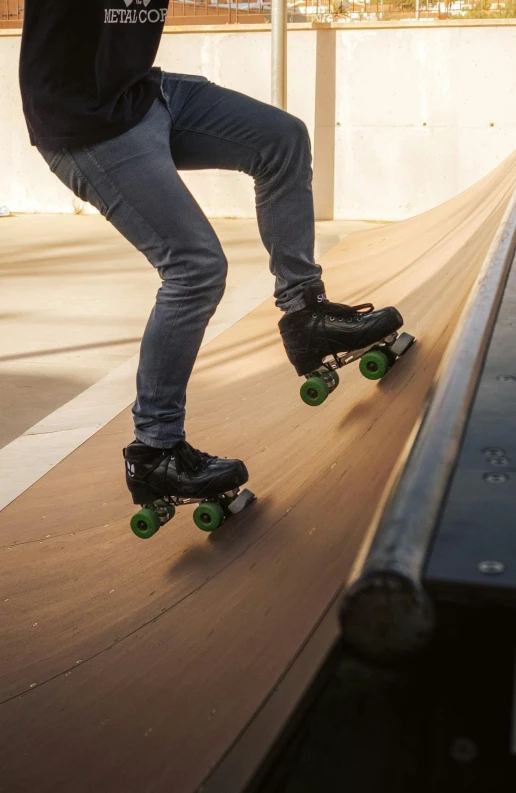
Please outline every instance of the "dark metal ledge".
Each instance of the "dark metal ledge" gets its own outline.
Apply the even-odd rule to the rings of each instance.
[[[463,440],[516,250],[516,194],[510,202],[440,368],[419,425],[407,446],[390,489],[390,495],[369,534],[373,538],[367,554],[341,604],[340,618],[345,646],[357,656],[370,662],[388,664],[400,662],[420,650],[430,639],[434,626],[432,599],[423,581],[424,571],[449,486],[455,471]]]

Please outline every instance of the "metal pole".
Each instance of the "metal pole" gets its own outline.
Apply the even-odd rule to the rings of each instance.
[[[287,0],[272,0],[271,31],[272,36],[271,47],[271,103],[275,106],[286,111],[287,101]]]
[[[419,21],[420,19],[420,0],[416,0],[416,20]]]

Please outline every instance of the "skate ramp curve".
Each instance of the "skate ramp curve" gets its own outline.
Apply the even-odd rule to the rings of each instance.
[[[318,409],[306,407],[298,398],[299,380],[287,362],[277,333],[277,312],[271,299],[203,349],[189,389],[187,436],[194,446],[246,460],[258,501],[211,536],[197,530],[186,507],[150,541],[138,541],[127,528],[133,508],[125,487],[120,448],[131,438],[131,413],[127,409],[0,513],[1,550],[2,666],[0,698],[0,791],[147,793],[190,793],[199,790],[239,791],[246,772],[229,774],[222,787],[213,782],[230,749],[260,721],[260,732],[244,746],[248,771],[288,715],[300,692],[287,678],[320,626],[325,626],[320,644],[304,672],[308,676],[337,630],[331,607],[346,580],[391,471],[427,399],[436,369],[516,185],[516,159],[514,155],[491,174],[454,200],[412,220],[348,237],[322,259],[328,295],[336,301],[398,305],[405,319],[405,329],[419,340],[382,382],[364,381],[355,364],[342,371],[340,388]]]

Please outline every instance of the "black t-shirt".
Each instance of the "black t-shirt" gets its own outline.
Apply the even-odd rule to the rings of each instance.
[[[140,122],[149,110],[159,91],[159,70],[152,69],[163,29],[169,0],[25,0],[25,7],[20,64],[20,82],[24,111],[32,144],[42,148],[81,145],[98,142],[118,136]]]

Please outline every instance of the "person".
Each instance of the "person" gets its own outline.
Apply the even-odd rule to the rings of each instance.
[[[396,331],[404,323],[397,309],[365,310],[329,302],[325,294],[321,268],[314,260],[314,217],[310,139],[304,122],[284,111],[208,81],[205,77],[163,72],[154,64],[167,13],[168,0],[88,0],[87,5],[73,0],[26,0],[20,63],[20,87],[30,138],[53,172],[79,198],[92,204],[119,232],[147,257],[161,277],[161,286],[142,339],[134,408],[135,439],[124,451],[128,486],[136,504],[145,504],[165,495],[201,499],[237,489],[247,481],[248,473],[243,461],[221,458],[196,450],[186,441],[184,428],[187,385],[208,323],[224,293],[227,261],[213,228],[177,172],[192,169],[223,169],[243,171],[254,179],[258,225],[275,279],[275,303],[283,313],[279,327],[288,357],[300,376],[317,368],[327,354],[364,348]]]

